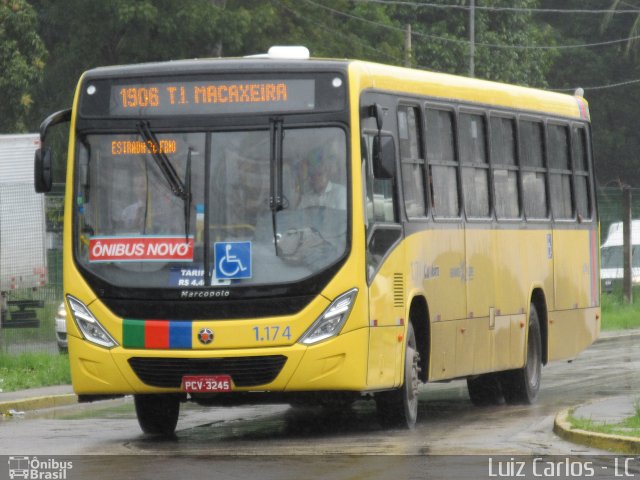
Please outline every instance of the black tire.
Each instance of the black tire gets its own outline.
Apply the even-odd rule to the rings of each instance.
[[[494,373],[489,374],[485,374],[470,378],[467,379],[467,384],[469,396],[472,402],[476,406],[481,406],[500,405],[505,401],[499,376]]]
[[[415,427],[418,411],[419,360],[419,356],[414,329],[411,323],[409,323],[406,334],[404,372],[403,384],[400,388],[390,391],[377,393],[375,397],[378,416],[382,425],[386,427],[394,427],[411,429]]]
[[[530,305],[529,323],[527,339],[527,360],[523,368],[502,373],[501,381],[502,389],[505,399],[508,404],[533,404],[537,398],[540,387],[542,363],[542,349],[541,332],[538,313],[534,304]]]
[[[139,425],[144,433],[156,435],[171,436],[174,434],[179,415],[180,405],[180,396],[172,395],[152,394],[154,395],[134,395],[135,408]]]

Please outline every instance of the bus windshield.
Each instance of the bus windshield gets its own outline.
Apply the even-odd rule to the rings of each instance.
[[[214,132],[154,132],[152,137],[140,133],[122,134],[87,134],[78,141],[74,216],[75,260],[86,270],[117,287],[185,288],[212,285],[252,285],[294,282],[322,271],[344,256],[347,246],[347,155],[345,131],[336,127],[286,128],[279,132],[280,142],[274,159],[274,129]],[[168,181],[167,168],[178,178],[175,182]],[[180,194],[173,188],[178,184],[186,189]],[[274,209],[273,198],[277,193],[279,202]]]

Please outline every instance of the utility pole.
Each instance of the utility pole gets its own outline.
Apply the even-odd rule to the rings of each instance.
[[[412,41],[411,24],[406,24],[405,35],[404,58],[404,67],[411,67],[412,46],[411,41]]]
[[[633,303],[632,274],[632,198],[631,189],[628,185],[623,188],[623,287],[624,297],[627,303]]]
[[[470,0],[469,30],[470,51],[469,68],[469,73],[470,77],[475,77],[475,0]]]

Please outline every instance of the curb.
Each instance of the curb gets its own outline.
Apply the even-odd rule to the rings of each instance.
[[[12,416],[28,410],[37,410],[69,405],[78,403],[78,397],[74,394],[63,394],[59,395],[53,395],[36,397],[25,399],[2,402],[0,402],[0,415]]]
[[[574,411],[574,407],[562,411],[556,415],[553,430],[560,437],[568,441],[590,447],[613,452],[629,454],[636,454],[640,453],[640,438],[592,432],[580,429],[576,429],[572,428],[568,420],[568,416]]]

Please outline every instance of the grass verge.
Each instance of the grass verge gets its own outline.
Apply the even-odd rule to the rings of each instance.
[[[635,407],[635,415],[624,420],[618,423],[609,423],[595,422],[590,419],[577,418],[569,415],[567,419],[573,429],[579,429],[592,432],[633,437],[637,437],[640,438],[640,408],[637,404]]]
[[[31,388],[53,385],[69,384],[71,380],[68,355],[64,354],[32,353],[24,353],[19,355],[0,354],[0,391],[7,392]]]
[[[610,293],[603,293],[601,298],[602,320],[602,330],[620,330],[640,328],[640,287],[634,287],[633,292],[633,302],[630,304],[626,302],[621,289],[617,289]]]

